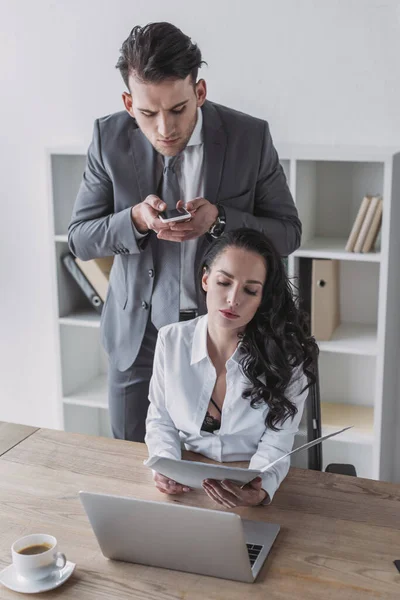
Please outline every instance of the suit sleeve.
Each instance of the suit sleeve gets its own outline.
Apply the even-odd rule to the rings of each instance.
[[[95,121],[93,138],[88,151],[86,167],[75,203],[71,220],[68,229],[68,240],[69,246],[74,255],[84,260],[119,254],[135,254],[140,252],[145,239],[134,227],[131,217],[131,207],[114,214],[114,197],[113,184],[106,170],[102,159],[100,130],[98,121]]]
[[[267,123],[265,123],[257,182],[255,193],[254,214],[248,213],[232,207],[224,206],[226,214],[226,232],[241,227],[250,227],[264,232],[271,240],[282,256],[288,256],[300,246],[301,238],[301,223],[277,153]]]

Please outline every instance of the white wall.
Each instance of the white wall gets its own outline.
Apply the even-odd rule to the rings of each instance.
[[[276,142],[361,144],[400,146],[399,72],[400,40],[400,2],[385,0],[204,0],[200,2],[175,0],[0,0],[0,172],[1,176],[0,259],[0,419],[52,427],[55,422],[56,371],[57,365],[51,277],[52,261],[45,158],[45,148],[70,145],[86,147],[90,140],[93,121],[96,117],[121,109],[122,80],[114,68],[120,45],[134,24],[166,19],[179,26],[199,44],[209,65],[202,74],[207,80],[211,99],[268,119]]]

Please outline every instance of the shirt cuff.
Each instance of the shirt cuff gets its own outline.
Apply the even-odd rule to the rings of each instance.
[[[139,232],[135,226],[131,217],[131,223],[134,236],[137,241],[139,241],[144,238],[148,236],[149,232],[143,233]]]
[[[266,498],[259,505],[268,505],[271,503],[275,493],[278,487],[276,475],[274,473],[270,473],[262,476],[262,488],[267,494]]]

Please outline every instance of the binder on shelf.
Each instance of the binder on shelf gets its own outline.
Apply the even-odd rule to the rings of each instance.
[[[380,196],[381,195],[377,195],[372,197],[372,198],[367,211],[354,247],[354,252],[361,252],[365,242],[373,220],[374,216],[379,204]]]
[[[329,341],[340,322],[339,283],[339,261],[335,260],[315,259],[312,262],[311,316],[311,331],[317,341]]]
[[[104,301],[83,272],[78,265],[74,256],[70,252],[62,257],[62,261],[65,266],[89,301],[96,311],[101,314],[104,303]]]
[[[368,253],[372,250],[374,246],[379,233],[382,221],[383,205],[383,199],[379,197],[378,205],[375,212],[371,225],[368,232],[363,246],[361,251],[364,253]]]
[[[85,261],[75,257],[75,261],[79,268],[81,270],[98,294],[103,302],[105,302],[108,288],[109,278],[113,262],[113,257],[103,257]]]
[[[365,195],[363,199],[360,206],[346,245],[345,250],[349,252],[353,251],[365,217],[372,198],[372,195]]]

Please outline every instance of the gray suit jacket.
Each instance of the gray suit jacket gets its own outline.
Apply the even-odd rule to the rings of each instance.
[[[157,191],[158,185],[156,178],[157,153],[138,127],[135,120],[125,111],[95,121],[93,139],[88,152],[86,168],[76,201],[68,231],[70,251],[83,260],[115,255],[109,289],[101,320],[102,342],[112,362],[121,370],[127,369],[135,360],[142,341],[151,305],[153,288],[157,285],[157,246],[159,242],[152,231],[142,242],[137,242],[131,220],[131,207]],[[206,100],[203,109],[205,198],[213,203],[219,202],[224,206],[226,214],[226,231],[245,226],[261,230],[268,235],[282,255],[287,256],[300,245],[301,225],[266,122]],[[194,269],[196,273],[203,253],[210,241],[204,235],[199,241]],[[205,311],[204,301],[199,293],[200,313]]]

